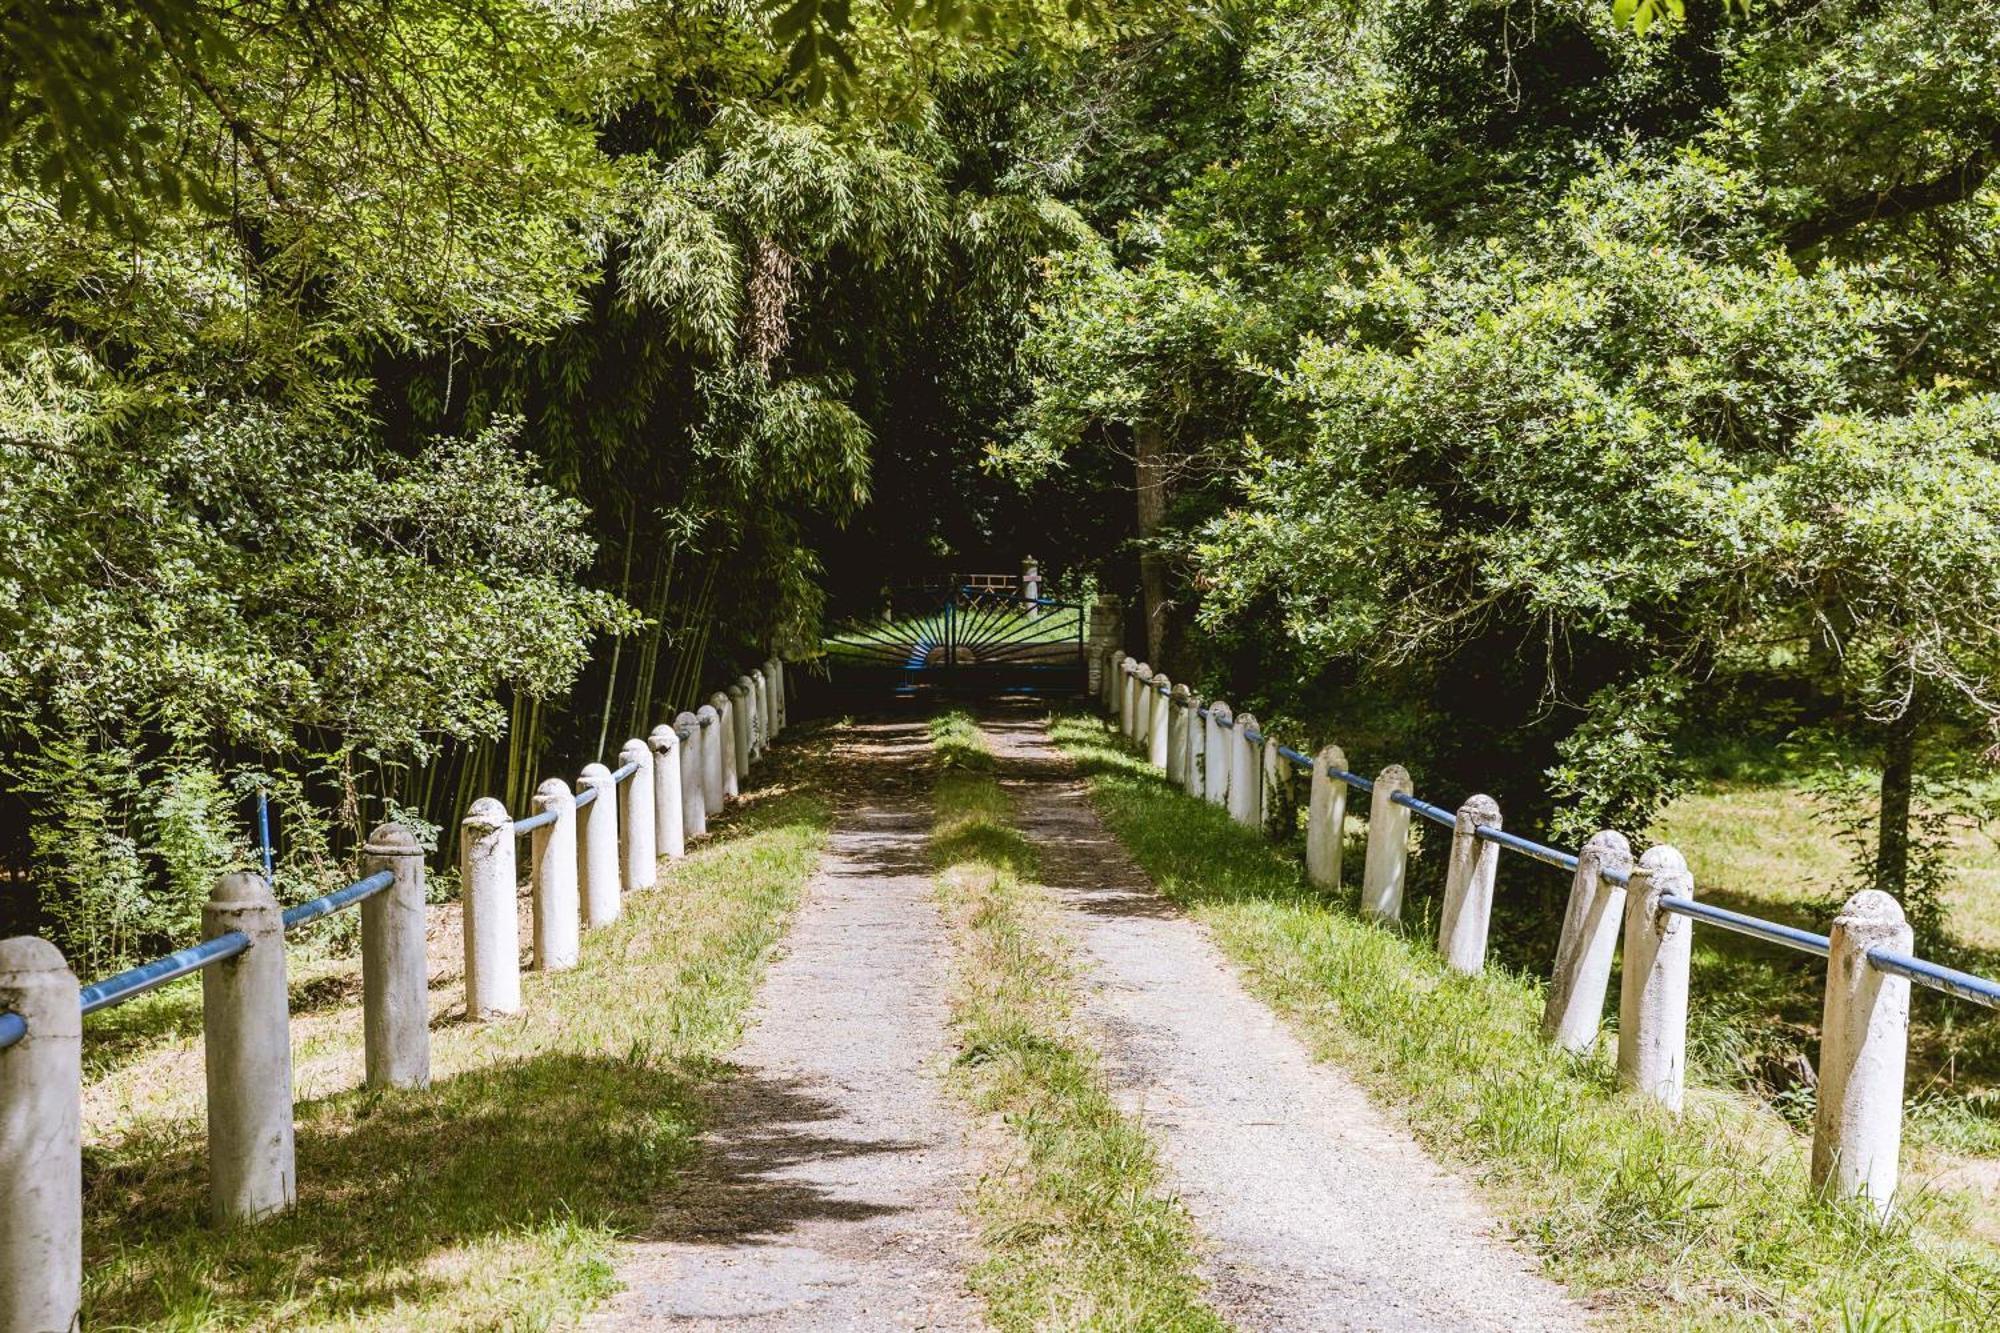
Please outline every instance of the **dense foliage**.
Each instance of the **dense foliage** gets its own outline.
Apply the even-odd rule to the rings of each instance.
[[[1087,158],[1102,243],[1062,264],[1029,349],[1038,375],[1011,463],[1129,489],[1131,466],[1090,474],[1076,460],[1106,436],[1166,475],[1173,502],[1139,547],[1172,573],[1151,650],[1173,670],[1282,714],[1313,716],[1359,697],[1392,707],[1433,791],[1494,790],[1514,821],[1578,838],[1607,823],[1639,828],[1679,779],[1675,745],[1751,700],[1820,717],[1877,753],[1883,773],[1879,882],[1905,888],[1912,768],[1981,746],[2000,709],[2000,588],[1990,558],[2000,527],[2000,287],[1994,262],[2000,238],[2000,52],[1985,5],[1958,2],[1697,5],[1642,32],[1589,0],[1483,5],[1405,0],[1364,7],[1297,0],[1236,8],[1100,53],[1060,100],[1104,102],[1112,114],[1048,116],[1038,131]]]

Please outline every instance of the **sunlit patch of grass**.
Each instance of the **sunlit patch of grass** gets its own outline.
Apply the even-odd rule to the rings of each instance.
[[[1194,1265],[1194,1233],[1183,1209],[1168,1193],[1154,1149],[1141,1126],[1121,1114],[1108,1093],[1093,1047],[1072,1016],[1077,977],[1048,903],[1033,885],[1035,850],[1012,825],[1012,804],[992,774],[993,760],[971,718],[954,712],[932,723],[937,766],[933,851],[940,869],[938,892],[957,945],[959,981],[953,1004],[959,1084],[977,1109],[1004,1118],[1019,1157],[985,1177],[977,1196],[988,1256],[973,1277],[995,1324],[1004,1329],[1219,1330],[1225,1326],[1204,1303]]]
[[[623,920],[589,934],[576,971],[525,976],[523,1016],[476,1026],[455,1015],[463,1000],[451,987],[433,990],[433,1088],[382,1093],[359,1090],[361,1015],[351,999],[328,1005],[311,1033],[294,1032],[301,1084],[341,1088],[301,1100],[297,1109],[299,1207],[260,1225],[218,1231],[204,1222],[206,1172],[198,1039],[176,1061],[171,1045],[146,1071],[163,1085],[158,1109],[110,1111],[87,1131],[86,1325],[95,1328],[545,1328],[564,1321],[614,1289],[616,1238],[650,1219],[656,1198],[692,1156],[702,1116],[701,1090],[737,1039],[750,996],[823,845],[830,809],[817,792],[822,750],[793,743],[781,748],[745,799],[684,862],[664,862],[658,888],[628,897]],[[172,997],[134,1030],[175,1032]],[[107,1061],[106,1085],[131,1072]]]
[[[1296,1025],[1320,1053],[1354,1072],[1405,1113],[1430,1148],[1483,1180],[1516,1228],[1540,1250],[1557,1276],[1618,1306],[1621,1323],[1664,1326],[1991,1327],[2000,1316],[2000,1251],[1981,1237],[1977,1203],[1964,1191],[1917,1192],[1891,1225],[1879,1229],[1854,1210],[1817,1201],[1806,1187],[1806,1140],[1782,1116],[1746,1094],[1712,1086],[1691,1087],[1688,1108],[1678,1119],[1616,1089],[1607,1040],[1593,1058],[1570,1058],[1540,1040],[1542,982],[1493,968],[1475,979],[1448,974],[1426,940],[1365,925],[1353,914],[1353,889],[1334,902],[1304,885],[1296,859],[1207,805],[1171,791],[1099,721],[1072,715],[1056,724],[1057,742],[1085,768],[1098,809],[1161,890],[1206,923],[1258,993]]]

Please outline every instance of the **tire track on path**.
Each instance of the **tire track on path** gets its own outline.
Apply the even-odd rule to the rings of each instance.
[[[1037,845],[1043,884],[1059,903],[1085,972],[1084,1020],[1099,1033],[1105,1071],[1122,1106],[1147,1126],[1209,1248],[1202,1266],[1215,1307],[1240,1327],[1255,1330],[1567,1329],[1588,1327],[1588,1316],[1509,1242],[1471,1190],[1432,1161],[1407,1131],[1376,1110],[1356,1083],[1335,1066],[1315,1062],[1298,1037],[1247,991],[1206,931],[1153,890],[1143,873],[1098,820],[1081,777],[1054,747],[1041,714],[990,709],[981,723],[1026,836]]]
[[[836,749],[833,777],[841,803],[824,859],[809,885],[781,957],[771,964],[730,1077],[720,1085],[702,1154],[646,1235],[628,1248],[618,1274],[627,1287],[586,1325],[606,1329],[975,1329],[983,1326],[981,1307],[965,1281],[978,1256],[967,1204],[980,1167],[965,1114],[952,1104],[938,1075],[949,1046],[947,1001],[952,953],[932,893],[926,727],[902,722],[851,726]]]

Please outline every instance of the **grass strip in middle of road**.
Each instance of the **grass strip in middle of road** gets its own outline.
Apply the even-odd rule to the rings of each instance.
[[[937,762],[933,848],[939,868],[938,895],[957,949],[958,977],[951,1015],[960,1046],[956,1072],[960,1090],[979,1111],[1005,1117],[1017,1156],[985,1174],[976,1199],[987,1255],[973,1278],[1000,1329],[1076,1328],[1217,1331],[1227,1327],[1206,1304],[1195,1264],[1195,1232],[1183,1207],[1170,1194],[1156,1153],[1142,1128],[1121,1113],[1110,1097],[1094,1051],[1073,1016],[1076,974],[1046,900],[1034,886],[1034,849],[1013,826],[1012,803],[994,776],[993,759],[972,719],[954,711],[931,724]]]

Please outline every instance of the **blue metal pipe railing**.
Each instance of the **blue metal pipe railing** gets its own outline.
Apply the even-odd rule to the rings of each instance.
[[[555,823],[558,811],[551,809],[514,822],[513,827],[516,836],[522,836],[538,828]]]
[[[1687,898],[1669,895],[1660,900],[1662,910],[1703,921],[1729,931],[1783,947],[1824,957],[1830,953],[1829,937]],[[1907,978],[1914,984],[2000,1010],[2000,983],[1898,952],[1877,948],[1867,952],[1868,963],[1878,971]],[[1494,827],[1477,826],[1475,836],[1557,868],[1574,872],[1580,863],[1577,855]],[[1390,800],[1441,826],[1456,827],[1455,814],[1403,792],[1394,792]],[[1373,793],[1372,781],[1345,770],[1329,769],[1329,776],[1357,790]],[[1299,767],[1310,771],[1314,761],[1295,749],[1280,744],[1278,753]],[[1631,871],[1607,866],[1599,872],[1605,880],[1629,886]],[[1245,730],[1244,737],[1254,744],[1264,744],[1266,736]],[[1194,715],[1206,721],[1210,715],[1208,707],[1196,706]]]
[[[1440,825],[1456,828],[1456,817],[1454,813],[1403,792],[1392,792],[1390,798],[1391,802],[1409,809],[1424,818]]]
[[[1887,949],[1877,948],[1869,951],[1867,960],[1876,970],[1905,977],[1916,984],[1992,1008],[2000,1008],[2000,983]]]
[[[611,776],[614,784],[621,784],[635,775],[639,767],[638,760],[628,762],[614,771]]]
[[[251,945],[248,936],[239,931],[232,931],[83,987],[80,992],[81,1011],[85,1016],[121,1003],[209,965],[244,953]]]
[[[583,792],[576,796],[574,802],[574,808],[580,810],[591,804],[597,799],[600,788],[593,785],[585,788]]]
[[[28,1033],[27,1023],[20,1015],[11,1011],[0,1012],[0,1050],[4,1050],[22,1040]]]
[[[339,890],[285,910],[282,915],[283,928],[288,931],[317,920],[361,901],[390,887],[394,882],[394,872],[384,870],[350,884]]]
[[[1741,935],[1824,957],[1830,953],[1830,941],[1826,936],[1735,912],[1692,899],[1671,895],[1662,897],[1659,902],[1660,910],[1704,921]]]

